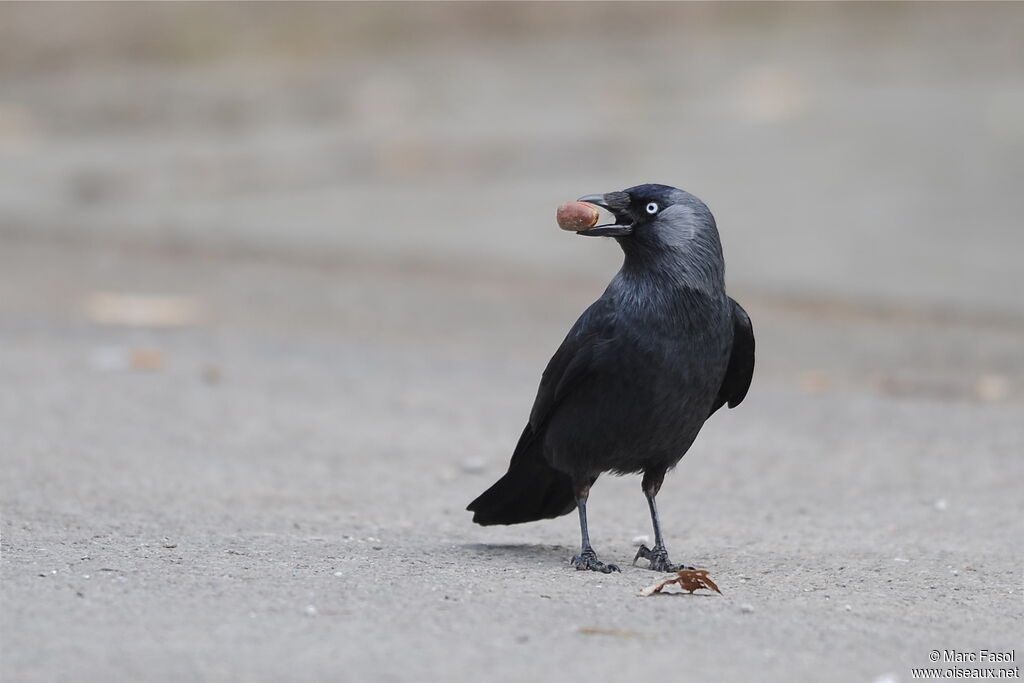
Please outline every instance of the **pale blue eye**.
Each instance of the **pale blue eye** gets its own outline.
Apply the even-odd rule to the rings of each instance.
[[[646,210],[648,214],[653,214],[657,213],[659,207],[657,203],[651,202],[646,206]]]

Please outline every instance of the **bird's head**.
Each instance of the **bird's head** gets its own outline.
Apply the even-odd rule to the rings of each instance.
[[[626,242],[638,242],[656,246],[681,246],[705,232],[716,232],[715,221],[707,206],[698,198],[682,190],[670,186],[657,184],[643,184],[625,190],[584,196],[577,200],[599,206],[610,212],[615,218],[614,224],[602,224],[577,233],[584,236],[615,236],[626,249]]]
[[[724,266],[720,241],[714,218],[706,205],[692,194],[670,186],[655,184],[645,184],[618,191],[581,197],[578,201],[594,204],[610,212],[615,218],[614,223],[595,226],[577,233],[584,236],[610,236],[616,238],[626,255],[626,266],[648,271],[666,266],[677,272],[685,272],[695,281],[722,282]]]

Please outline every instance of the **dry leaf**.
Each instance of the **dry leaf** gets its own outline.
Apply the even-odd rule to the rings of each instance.
[[[679,571],[676,577],[670,578],[645,588],[641,592],[641,596],[647,597],[656,593],[660,593],[666,587],[671,584],[678,584],[680,588],[692,594],[696,590],[703,588],[722,594],[719,588],[709,576],[707,570],[691,570],[685,569]]]

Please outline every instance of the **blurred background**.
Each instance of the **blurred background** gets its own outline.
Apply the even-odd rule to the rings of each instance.
[[[684,187],[706,200],[719,220],[733,290],[771,305],[839,307],[849,312],[1018,324],[1024,317],[1020,296],[1024,164],[1021,11],[1017,6],[797,5],[694,4],[678,5],[238,5],[208,6],[6,6],[0,26],[0,221],[8,248],[37,250],[14,260],[36,272],[67,249],[103,254],[127,269],[139,260],[124,250],[248,258],[374,273],[397,285],[435,274],[463,278],[467,288],[514,278],[593,284],[608,278],[620,259],[614,244],[586,244],[553,231],[553,206],[582,194],[656,181]],[[47,287],[69,304],[89,295],[85,281],[67,276],[48,278]],[[177,265],[181,280],[148,288],[189,290],[188,261]],[[394,313],[376,308],[363,325],[383,325]],[[452,302],[439,299],[416,316],[452,310]],[[145,285],[111,280],[109,289]]]
[[[344,537],[360,548],[310,571],[331,581],[338,562],[370,558],[375,538],[422,553],[429,543],[544,542],[572,547],[574,520],[492,534],[471,527],[461,506],[503,471],[544,364],[578,313],[599,294],[621,260],[614,240],[581,240],[556,228],[553,211],[563,201],[652,181],[679,186],[704,199],[717,218],[727,256],[729,292],[750,311],[758,338],[758,369],[748,404],[708,426],[705,470],[693,465],[692,494],[723,489],[717,520],[764,499],[815,509],[855,492],[899,509],[901,475],[915,483],[905,509],[923,511],[916,538],[939,532],[930,514],[956,507],[954,486],[976,503],[1014,494],[1005,469],[1023,445],[1018,418],[1024,394],[1024,229],[1024,4],[425,4],[223,4],[3,4],[0,8],[0,405],[7,602],[21,625],[7,643],[50,643],[10,650],[4,664],[13,675],[147,673],[146,658],[204,650],[203,623],[252,658],[251,676],[278,672],[246,625],[215,631],[222,589],[243,616],[324,612],[291,566],[260,555],[268,540],[299,558]],[[144,609],[162,584],[168,624],[125,660],[76,640],[41,636],[98,591]],[[950,547],[967,535],[981,543],[1019,532],[1018,505],[986,511],[985,531],[941,519]],[[621,539],[647,531],[636,482],[608,483],[608,497],[636,504],[627,522],[599,522]],[[213,649],[199,658],[163,659],[168,675],[218,677]],[[742,483],[749,452],[776,457],[757,485]],[[27,598],[27,586],[67,575],[45,604]],[[164,573],[174,563],[192,563],[194,579],[171,590]],[[877,528],[877,520],[837,507],[835,523]],[[79,613],[88,628],[117,635],[120,621]],[[218,577],[249,572],[245,596],[219,586]],[[666,514],[683,517],[702,505],[681,492]],[[311,672],[332,672],[329,650],[311,649]],[[234,551],[264,560],[225,569]],[[921,457],[952,464],[941,473],[924,472]],[[62,668],[69,652],[87,653],[77,667]],[[174,630],[183,609],[197,630]],[[286,619],[272,627],[302,640]],[[363,643],[366,665],[382,646]],[[820,464],[823,447],[839,464]]]

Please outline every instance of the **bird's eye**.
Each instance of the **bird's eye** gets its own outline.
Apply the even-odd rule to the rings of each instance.
[[[646,208],[647,214],[656,214],[659,208],[657,203],[652,202],[647,204]]]

